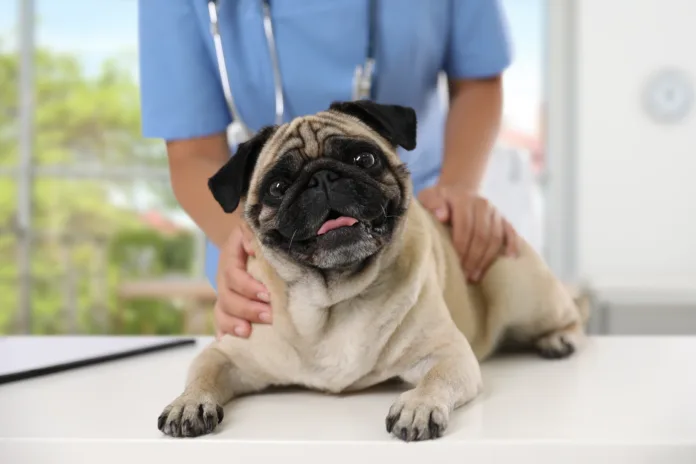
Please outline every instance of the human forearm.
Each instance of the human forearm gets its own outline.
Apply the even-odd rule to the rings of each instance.
[[[232,214],[226,214],[212,196],[207,184],[209,179],[227,160],[229,156],[229,151],[225,135],[220,134],[212,136],[189,140],[174,141],[167,144],[168,155],[172,188],[176,198],[182,208],[201,229],[212,242],[219,247],[223,244],[233,229],[240,221],[239,210]]]
[[[440,180],[440,184],[445,185],[457,184],[466,186],[470,191],[477,191],[479,187],[487,165],[489,155],[494,145],[500,126],[502,115],[502,79],[498,77],[484,80],[462,80],[450,81],[450,106],[445,129],[444,158]]]

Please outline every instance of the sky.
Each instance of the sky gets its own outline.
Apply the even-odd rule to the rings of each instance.
[[[105,57],[117,54],[130,58],[137,72],[137,0],[36,0],[37,31],[37,45],[78,54],[87,68],[95,69]],[[509,31],[514,53],[514,62],[505,75],[505,118],[509,125],[526,132],[536,133],[540,103],[543,97],[543,65],[544,7],[546,0],[501,0],[509,26]],[[0,4],[0,40],[10,46],[15,39],[19,0],[3,0]]]

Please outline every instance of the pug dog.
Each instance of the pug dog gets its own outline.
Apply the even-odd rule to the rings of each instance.
[[[450,231],[430,215],[413,196],[409,172],[396,153],[397,146],[411,151],[416,145],[417,116],[412,108],[364,101],[334,102],[327,110],[259,131],[253,138],[242,144],[228,162],[209,180],[209,189],[224,211],[230,214],[243,204],[243,216],[255,235],[255,256],[249,259],[248,272],[268,287],[274,318],[272,325],[258,325],[248,339],[225,336],[211,343],[192,361],[183,393],[164,409],[158,420],[159,431],[174,437],[193,437],[213,432],[223,419],[223,406],[236,397],[276,386],[299,386],[335,394],[360,390],[397,378],[408,385],[386,413],[386,431],[405,441],[436,439],[445,432],[452,410],[475,399],[483,387],[479,363],[509,343],[532,349],[545,358],[567,358],[582,344],[587,314],[529,245],[523,242],[518,258],[499,256],[477,285],[467,283],[451,240]]]

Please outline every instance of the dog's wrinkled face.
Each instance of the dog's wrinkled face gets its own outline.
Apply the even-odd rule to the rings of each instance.
[[[411,108],[360,101],[333,104],[328,111],[297,119],[283,126],[265,128],[243,145],[231,159],[210,181],[210,189],[226,212],[234,211],[244,197],[246,219],[266,246],[289,257],[297,263],[325,270],[340,270],[359,266],[387,246],[398,227],[410,201],[411,190],[407,170],[394,151],[398,144],[409,150],[415,148],[416,126],[415,113]]]
[[[403,197],[402,188],[384,153],[377,144],[363,139],[334,135],[318,143],[318,156],[308,156],[298,147],[281,154],[277,162],[266,171],[254,192],[259,201],[249,208],[249,218],[268,246],[287,252],[296,260],[323,269],[330,269],[357,264],[376,253],[388,241],[397,221],[403,213]]]

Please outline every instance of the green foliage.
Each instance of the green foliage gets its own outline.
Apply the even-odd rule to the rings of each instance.
[[[118,194],[127,196],[132,185],[95,179],[61,179],[37,177],[33,189],[33,226],[37,233],[33,243],[32,270],[33,333],[59,333],[72,329],[66,324],[72,311],[78,311],[79,331],[86,332],[104,331],[105,324],[99,318],[113,319],[119,310],[116,292],[118,284],[128,278],[162,275],[169,272],[188,273],[193,260],[193,243],[190,234],[166,236],[145,228],[134,210],[118,208],[111,199]],[[116,60],[106,61],[97,75],[86,75],[77,57],[39,49],[35,56],[35,134],[33,156],[37,165],[124,166],[166,166],[162,144],[141,138],[138,86],[129,67]],[[12,179],[0,178],[0,333],[10,333],[13,314],[9,309],[17,307],[18,277],[16,267],[17,242],[14,235],[17,200],[16,185]],[[3,50],[0,45],[0,168],[15,166],[18,160],[17,127],[18,105],[18,55]],[[176,333],[182,331],[181,314],[169,302],[141,301],[128,307],[124,333]],[[143,272],[127,264],[126,256],[139,246],[155,250],[152,265]],[[173,205],[173,196],[167,186],[153,185],[150,190],[156,195],[162,208]]]
[[[169,236],[162,235],[152,230],[142,228],[124,231],[114,236],[110,243],[109,260],[113,267],[112,277],[117,283],[125,276],[131,279],[166,273],[187,273],[194,258],[194,241],[192,235],[182,233]],[[118,316],[121,333],[132,334],[146,333],[169,334],[182,331],[183,315],[173,307],[171,303],[148,299],[130,302],[128,306],[121,307]]]

